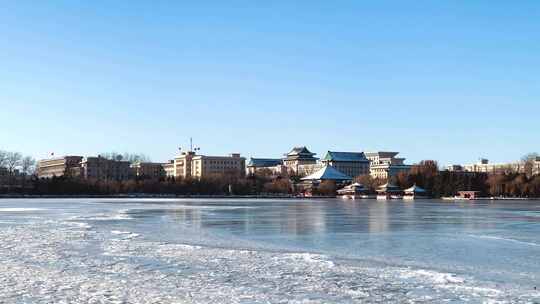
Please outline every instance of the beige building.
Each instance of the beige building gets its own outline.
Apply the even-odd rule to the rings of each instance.
[[[170,160],[168,163],[164,163],[162,164],[162,168],[166,177],[174,177],[175,175],[175,167],[174,160]]]
[[[159,163],[145,162],[138,162],[131,164],[132,176],[139,178],[144,178],[157,179],[165,175],[164,169],[163,168],[163,164]]]
[[[397,175],[402,172],[406,172],[410,171],[411,167],[410,165],[405,165],[404,162],[405,158],[399,158],[395,157],[400,153],[398,152],[366,152],[365,154],[366,158],[370,161],[370,175],[375,178],[386,179]]]
[[[316,172],[325,167],[325,164],[321,162],[316,162],[318,163],[310,164],[301,164],[297,166],[296,171],[297,169],[296,174],[303,177],[310,175]]]
[[[182,152],[180,156],[174,158],[174,176],[177,177],[191,177],[192,175],[192,162],[193,156],[196,156],[195,152],[191,151],[187,152]]]
[[[129,161],[124,161],[110,160],[100,156],[95,157],[87,157],[82,160],[80,164],[81,168],[81,176],[86,179],[103,180],[128,180],[131,176],[131,170]]]
[[[74,176],[79,176],[81,173],[80,168],[80,164],[83,159],[83,156],[66,156],[62,157],[49,159],[43,159],[38,162],[37,171],[38,178],[51,178],[55,176],[60,177],[65,175]]]
[[[198,155],[192,151],[184,152],[179,156],[174,159],[174,177],[195,178],[201,178],[219,175],[224,175],[245,176],[246,168],[245,158],[236,153],[231,154],[228,156],[214,156]]]

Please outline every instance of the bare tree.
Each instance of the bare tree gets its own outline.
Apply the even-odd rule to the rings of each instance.
[[[7,162],[7,156],[8,152],[1,150],[0,151],[0,167],[5,167]]]
[[[533,175],[533,171],[534,165],[535,160],[540,156],[538,153],[529,153],[525,155],[521,159],[524,164],[524,170],[526,175],[530,177],[531,176]]]
[[[23,173],[29,175],[33,175],[35,172],[35,168],[36,162],[31,156],[27,156],[23,158],[21,162],[21,168]]]
[[[8,152],[7,155],[6,160],[6,164],[8,171],[12,174],[14,173],[15,169],[21,165],[22,158],[22,154],[18,152]]]
[[[128,161],[132,163],[139,162],[150,162],[150,158],[146,155],[141,153],[134,153],[136,154],[128,153],[124,153],[123,156],[123,160]]]
[[[109,152],[100,154],[103,157],[107,159],[113,160],[117,160],[129,161],[130,163],[143,162],[149,162],[150,158],[146,155],[141,153],[129,153],[127,152],[122,154],[115,152]]]

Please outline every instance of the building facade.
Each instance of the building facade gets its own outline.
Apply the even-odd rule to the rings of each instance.
[[[178,156],[174,158],[174,177],[188,178],[192,176],[192,160],[194,155],[195,157],[195,152],[191,151],[187,152],[183,152]]]
[[[452,167],[457,170],[452,171],[458,171],[480,173],[504,173],[508,172],[521,173],[532,173],[532,175],[536,175],[540,174],[540,157],[535,157],[537,158],[532,159],[528,164],[522,161],[521,162],[505,163],[490,163],[488,159],[480,159],[478,163],[463,165],[464,166],[455,165],[447,167],[448,170]]]
[[[191,178],[202,178],[219,175],[229,175],[241,177],[245,176],[246,172],[246,167],[245,158],[236,153],[231,154],[228,156],[214,156],[198,155],[192,151],[184,152],[179,156],[174,159],[174,177]]]
[[[331,166],[341,172],[353,178],[361,175],[365,175],[370,173],[370,161],[368,160],[363,152],[343,152],[327,151],[326,156],[322,159],[322,163],[325,165]]]
[[[159,163],[145,162],[137,162],[130,165],[132,172],[132,176],[140,178],[158,179],[166,175],[163,168],[163,164]]]
[[[132,177],[130,163],[129,161],[112,160],[99,156],[95,157],[86,157],[82,160],[80,164],[81,176],[86,179],[101,180],[127,180]]]
[[[296,175],[304,177],[305,176],[312,174],[326,166],[321,162],[317,162],[313,164],[301,164],[297,166],[296,171]]]
[[[66,176],[64,175],[73,176],[79,176],[81,173],[80,168],[80,164],[83,159],[82,156],[66,156],[58,158],[44,159],[39,161],[37,167],[37,174],[38,178],[48,178]]]
[[[233,153],[228,156],[215,156],[195,155],[192,160],[192,176],[196,178],[200,178],[219,175],[224,175],[242,177],[246,176],[246,165],[245,158],[240,156],[238,153]]]
[[[402,172],[409,172],[412,166],[404,164],[405,158],[399,158],[395,157],[400,153],[398,152],[366,152],[365,154],[366,158],[370,161],[370,175],[375,178],[384,179],[388,179],[397,175]]]
[[[286,168],[283,164],[283,159],[259,158],[250,158],[250,159],[247,165],[247,174],[251,175],[263,172],[269,173],[271,175],[278,176],[285,175],[287,172]]]
[[[283,163],[287,168],[288,171],[292,174],[300,174],[299,167],[303,165],[316,165],[319,158],[313,157],[317,154],[311,152],[304,146],[300,147],[295,147],[288,153],[284,155]]]
[[[163,163],[162,166],[163,171],[165,176],[168,177],[175,177],[175,167],[174,160],[171,160],[167,163]]]

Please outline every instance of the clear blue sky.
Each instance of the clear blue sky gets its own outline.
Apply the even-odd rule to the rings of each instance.
[[[411,162],[436,158],[441,164],[474,162],[480,156],[496,161],[516,160],[528,152],[540,151],[540,1],[192,1],[18,1],[2,1],[0,8],[0,149],[15,150],[41,158],[49,153],[91,155],[106,151],[146,153],[155,161],[166,161],[176,154],[178,146],[187,146],[191,135],[204,154],[239,152],[246,156],[279,157],[295,145],[306,145],[320,156],[327,150],[359,151],[366,150],[397,150]]]

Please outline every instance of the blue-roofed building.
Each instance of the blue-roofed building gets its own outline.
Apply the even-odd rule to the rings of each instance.
[[[249,162],[248,163],[248,167],[271,167],[283,164],[281,159],[261,158],[250,158]]]
[[[370,173],[370,163],[363,152],[345,152],[327,151],[325,157],[321,160],[324,165],[330,166],[334,168],[348,176],[353,177],[353,178],[361,175],[365,175]]]
[[[342,182],[351,181],[352,178],[334,168],[330,166],[325,166],[312,174],[300,179],[303,181],[319,182],[328,180],[338,182]]]
[[[250,158],[250,159],[247,165],[247,170],[248,174],[254,174],[262,171],[266,171],[274,175],[282,175],[286,173],[286,168],[283,164],[283,159],[263,158]]]
[[[299,190],[306,195],[311,195],[316,191],[320,190],[320,186],[324,183],[328,182],[335,187],[341,188],[344,185],[351,182],[352,178],[344,174],[331,166],[325,166],[311,174],[305,177],[301,178],[301,182],[297,184]],[[335,195],[335,191],[334,193],[326,193],[327,195],[330,194]]]

